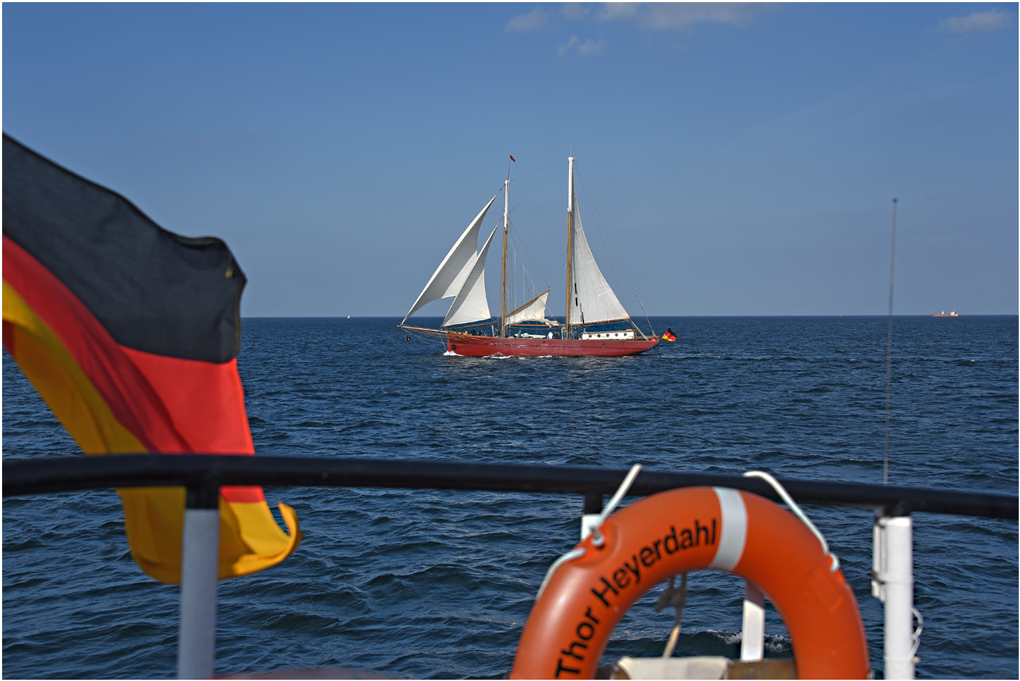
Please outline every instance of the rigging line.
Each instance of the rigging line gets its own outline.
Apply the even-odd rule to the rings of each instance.
[[[513,245],[515,260],[521,269],[522,284],[525,298],[530,297],[529,291],[536,288],[534,280],[530,275],[525,266],[524,261],[516,247],[516,245]]]
[[[519,307],[523,300],[528,299],[528,294],[529,286],[533,287],[534,285],[530,276],[524,265],[524,261],[512,238],[510,245],[512,250],[511,255],[513,261],[510,278],[512,309]],[[517,276],[517,267],[520,267],[521,272],[519,282]]]
[[[592,211],[592,216],[601,241],[607,254],[607,258],[616,285],[619,289],[623,288],[619,281],[619,277],[615,272],[615,268],[613,264],[613,259],[608,258],[610,251],[619,258],[619,252],[616,248],[611,236],[610,231],[598,208],[590,191],[582,177],[582,184],[587,200]],[[628,279],[628,286],[632,291],[637,290],[625,269],[625,275]],[[609,242],[608,248],[605,242],[607,238]]]
[[[511,303],[513,308],[517,306],[517,274],[516,270],[517,264],[521,263],[520,253],[514,243],[514,235],[511,230],[507,244],[507,285],[506,289],[507,293],[507,298]],[[522,285],[527,286],[526,279]],[[521,270],[524,270],[523,264],[521,264]]]
[[[649,328],[653,336],[655,335],[654,328],[651,322],[649,317],[646,312],[642,302],[639,296],[635,292],[635,296],[637,299],[642,312],[646,318],[646,322],[649,324]]]
[[[511,214],[550,179],[565,162],[561,160],[512,179],[509,181],[515,181],[535,172],[555,166],[551,172],[522,199],[510,209]],[[519,245],[535,267],[546,288],[551,288],[538,263],[527,248],[526,243],[522,240],[516,240],[516,230],[509,232],[511,242],[514,246],[515,251],[519,254],[520,250],[516,247]]]
[[[610,237],[609,240],[612,247],[612,251],[606,246],[606,242],[603,232],[608,232],[608,228],[604,229],[599,223],[604,222],[584,179],[576,169],[575,172],[580,178],[584,195],[591,211],[593,221],[607,257],[608,263],[617,288],[620,289],[624,288],[619,284],[619,279],[615,272],[615,268],[610,253],[616,253],[618,258],[619,256]],[[635,289],[631,284],[630,289]]]
[[[520,246],[531,260],[544,284],[548,289],[549,287],[548,282],[534,257],[530,253],[526,246],[525,242],[523,240],[519,241],[516,238],[516,233],[511,233],[511,242],[516,250],[519,243]]]
[[[562,161],[557,164],[553,164],[557,166],[537,185],[522,199],[518,201],[518,203],[511,208],[511,212],[516,209],[526,201],[552,177],[555,175],[564,162]],[[514,178],[510,181],[515,181],[521,178]],[[550,166],[546,166],[547,169]],[[536,170],[531,172],[537,172]]]
[[[889,451],[890,415],[891,401],[891,373],[893,310],[893,302],[895,259],[897,199],[893,198],[893,206],[891,252],[889,295],[888,330],[887,337],[885,399],[884,451],[883,468],[883,484],[888,485]]]
[[[517,257],[516,261],[521,269],[521,288],[518,299],[515,303],[515,309],[519,308],[525,301],[530,300],[536,297],[535,293],[539,290],[530,274],[525,268],[523,260],[519,257],[519,253],[515,252]]]
[[[528,172],[511,178],[511,182],[521,179],[535,173],[554,166],[558,167],[563,165],[566,161],[561,159],[561,160],[551,163],[547,165]]]

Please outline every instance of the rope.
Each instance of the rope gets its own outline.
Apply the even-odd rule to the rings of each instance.
[[[920,642],[920,638],[923,631],[923,618],[920,612],[913,606],[911,606],[911,611],[918,621],[918,625],[912,636],[913,643],[910,655],[913,658],[918,650]]]
[[[646,321],[649,325],[650,330],[652,335],[655,336],[654,328],[644,308],[643,303],[640,298],[636,293],[635,295],[638,301],[643,314],[646,318]]]
[[[575,174],[581,182],[582,192],[587,201],[588,205],[596,231],[602,244],[603,250],[606,254],[606,259],[616,285],[617,289],[623,289],[616,274],[612,256],[619,258],[619,253],[615,247],[610,235],[609,240],[612,251],[606,244],[606,235],[603,234],[604,231],[608,233],[608,227],[602,228],[605,224],[584,179],[579,170],[575,170]],[[632,290],[635,288],[631,285]],[[630,284],[629,275],[628,280]]]
[[[688,574],[684,572],[681,576],[681,584],[679,589],[675,589],[675,576],[671,577],[669,583],[660,595],[654,609],[656,613],[660,612],[670,604],[677,610],[672,630],[662,657],[669,658],[673,655],[679,634],[683,610],[687,599],[687,584]]]
[[[566,162],[564,158],[541,167],[511,178],[512,182],[523,178],[551,167],[556,166],[556,168],[552,171],[550,173],[543,182],[547,181],[556,171],[556,170]]]
[[[634,464],[616,492],[597,520],[592,528],[593,540],[593,545],[600,548],[604,543],[604,538],[599,531],[600,526],[612,512],[623,498],[641,469],[641,464]]]
[[[781,484],[770,474],[760,471],[750,471],[743,474],[744,477],[755,477],[760,478],[768,482],[796,516],[807,526],[820,542],[825,553],[830,557],[832,562],[831,571],[836,572],[839,568],[840,564],[838,558],[829,549],[827,542],[822,534],[796,503]]]
[[[598,518],[592,529],[593,539],[593,545],[600,548],[604,543],[604,537],[598,532],[598,528],[613,511],[625,495],[641,468],[641,464],[635,464],[631,469],[610,501]],[[564,554],[553,563],[548,570],[540,586],[536,599],[540,597],[556,570],[566,562],[584,556],[586,552],[586,547],[578,547]]]
[[[559,566],[570,560],[584,556],[586,552],[586,548],[582,547],[568,552],[559,557],[550,567],[545,576],[536,596],[536,600],[540,597],[554,573]]]
[[[518,249],[518,241],[515,232],[510,232],[510,242],[514,252],[517,256],[517,260],[526,276],[530,280],[533,287],[537,290],[537,287],[534,287],[534,279],[527,275],[524,265],[523,258],[520,257],[520,252]],[[533,263],[546,288],[551,288],[536,260],[530,253],[523,238],[519,243],[524,252]]]

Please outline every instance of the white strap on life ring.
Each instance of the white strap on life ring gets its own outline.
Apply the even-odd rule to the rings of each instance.
[[[722,524],[721,535],[718,548],[715,557],[708,567],[726,571],[732,571],[743,555],[747,533],[747,514],[745,505],[739,492],[733,489],[712,487],[720,503]]]
[[[799,518],[818,539],[824,552],[829,556],[831,562],[830,571],[834,573],[840,569],[840,563],[838,557],[830,551],[824,536],[796,503],[782,485],[771,475],[762,471],[749,471],[744,473],[744,477],[757,477],[766,481],[777,493],[783,500],[794,514]]]

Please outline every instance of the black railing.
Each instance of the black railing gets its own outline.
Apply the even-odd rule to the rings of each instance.
[[[323,487],[363,487],[421,489],[446,489],[583,495],[586,514],[601,511],[603,495],[615,492],[628,469],[533,465],[516,465],[391,459],[258,456],[125,454],[115,455],[3,460],[3,497],[114,487],[180,486],[188,489],[188,507],[215,508],[219,487],[239,485]],[[900,516],[916,512],[949,514],[1018,520],[1018,499],[1014,494],[876,485],[846,482],[785,479],[779,480],[796,502],[873,509],[884,515]],[[676,488],[695,486],[716,486],[745,490],[779,502],[776,492],[764,480],[730,475],[642,470],[630,488],[629,495],[644,496]]]

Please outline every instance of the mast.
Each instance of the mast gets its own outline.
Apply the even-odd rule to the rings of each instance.
[[[506,337],[505,311],[506,301],[506,264],[509,216],[509,170],[508,172],[508,178],[505,183],[505,191],[504,218],[502,266],[501,301],[500,330],[500,337]]]
[[[574,192],[573,167],[574,157],[568,157],[568,223],[567,246],[566,275],[566,308],[564,332],[564,337],[569,338],[571,300],[572,294],[571,288],[572,246],[572,236],[573,232],[572,219]]]

